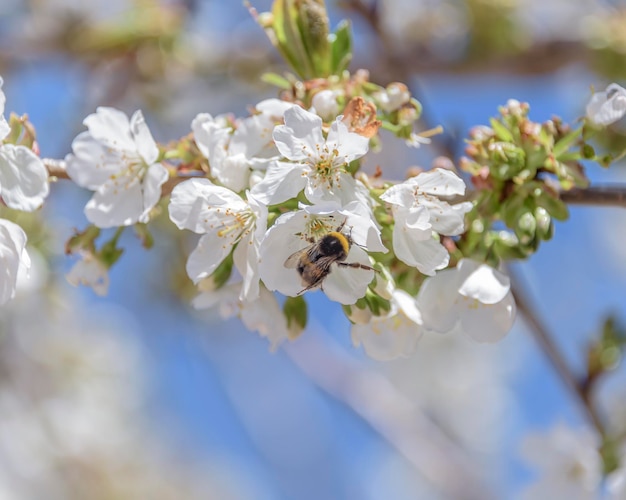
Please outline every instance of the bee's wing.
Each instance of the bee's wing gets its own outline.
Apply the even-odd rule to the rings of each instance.
[[[296,268],[301,260],[301,257],[309,252],[314,245],[310,245],[306,247],[297,251],[292,254],[286,259],[284,263],[284,267],[289,268]]]

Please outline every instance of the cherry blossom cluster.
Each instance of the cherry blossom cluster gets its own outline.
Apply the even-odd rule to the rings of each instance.
[[[83,121],[87,129],[74,139],[62,173],[79,186],[94,192],[83,212],[91,226],[69,239],[67,249],[81,257],[67,277],[72,284],[87,284],[103,296],[108,288],[108,270],[123,253],[116,245],[122,229],[132,225],[148,245],[151,237],[146,225],[166,209],[177,228],[199,234],[197,245],[188,257],[185,271],[199,290],[192,304],[199,308],[218,306],[224,315],[238,315],[248,327],[267,337],[273,347],[300,334],[307,324],[306,295],[320,289],[331,300],[341,304],[352,325],[352,340],[374,358],[389,359],[410,353],[423,332],[463,331],[479,342],[496,342],[510,330],[516,313],[508,277],[496,268],[503,258],[526,256],[551,230],[551,217],[563,218],[567,211],[544,175],[551,172],[565,189],[585,182],[576,162],[581,153],[571,152],[580,133],[553,121],[541,126],[528,120],[528,106],[511,100],[490,126],[473,130],[463,168],[471,172],[477,195],[468,200],[465,182],[452,170],[437,168],[415,174],[401,182],[385,179],[382,168],[368,175],[360,168],[383,123],[398,123],[395,133],[411,147],[428,139],[406,130],[420,107],[401,83],[377,88],[362,74],[345,79],[345,87],[312,86],[306,99],[291,95],[260,101],[246,117],[200,113],[192,121],[190,134],[165,146],[156,143],[140,110],[130,117],[114,108],[101,107]],[[5,204],[13,210],[32,211],[41,206],[49,191],[47,167],[37,155],[36,141],[23,121],[4,118],[5,95],[0,91],[2,145],[0,149],[0,193]],[[19,271],[29,267],[25,232],[12,221],[0,219],[4,271],[0,285],[2,304],[13,296]],[[607,92],[595,94],[588,107],[589,122],[600,125],[619,118],[623,93],[615,84]],[[329,234],[340,235],[338,254],[323,255],[317,246]],[[105,228],[117,228],[113,238],[98,248],[95,242]],[[496,230],[485,230],[501,218],[513,231],[512,236]],[[368,99],[347,92],[360,85]],[[489,210],[499,198],[499,210]]]
[[[75,139],[66,160],[67,174],[77,184],[95,192],[85,208],[85,216],[95,228],[120,227],[149,222],[172,169],[175,182],[168,204],[169,219],[178,227],[201,235],[187,260],[186,271],[200,291],[192,303],[199,308],[219,306],[224,315],[238,315],[248,327],[268,337],[273,346],[298,335],[306,324],[306,304],[301,295],[310,293],[296,266],[285,266],[289,257],[305,251],[330,232],[341,232],[349,243],[344,267],[332,261],[328,275],[309,291],[321,288],[330,300],[343,304],[352,324],[352,339],[374,357],[387,359],[408,353],[423,331],[446,332],[459,328],[481,341],[496,341],[511,328],[515,310],[506,276],[495,269],[467,259],[445,273],[451,258],[440,238],[462,235],[465,215],[473,206],[471,202],[451,203],[452,198],[465,195],[465,183],[451,170],[433,169],[396,184],[359,172],[359,161],[368,153],[372,127],[361,127],[376,112],[373,105],[357,98],[340,114],[325,101],[328,96],[316,99],[324,119],[313,105],[309,110],[294,102],[270,99],[258,103],[249,117],[214,116],[203,112],[193,119],[188,146],[201,158],[201,169],[190,169],[189,158],[172,168],[173,150],[159,150],[139,110],[130,119],[120,111],[102,107],[83,121],[88,130]],[[70,280],[86,283],[101,291],[106,278],[107,261],[81,243],[73,245],[83,250],[82,266],[73,268]],[[395,281],[396,267],[424,282],[417,296],[409,294]],[[316,260],[305,263],[316,268]]]

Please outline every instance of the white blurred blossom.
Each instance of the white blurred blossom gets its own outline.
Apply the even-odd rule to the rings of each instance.
[[[600,438],[595,432],[587,428],[572,428],[560,422],[547,433],[536,433],[527,435],[522,443],[521,452],[526,461],[538,469],[539,476],[536,482],[530,485],[523,491],[522,498],[530,500],[545,499],[592,500],[598,499],[602,480],[602,459],[598,449],[600,445]]]
[[[391,310],[385,316],[372,316],[368,322],[360,324],[352,324],[351,333],[353,344],[357,347],[362,345],[366,353],[375,360],[386,361],[411,354],[414,350],[422,333],[422,318],[414,298],[402,290],[395,290],[391,299]]]
[[[26,243],[27,237],[21,227],[12,222],[0,218],[0,305],[4,304],[15,296],[18,276],[30,268],[31,261],[26,249]]]
[[[91,287],[96,294],[100,296],[104,296],[108,293],[109,283],[109,278],[108,269],[97,257],[88,252],[81,252],[78,260],[66,276],[67,281],[74,286],[82,285]]]
[[[204,289],[200,282],[201,293],[195,297],[192,303],[195,308],[200,309],[218,308],[222,318],[239,317],[248,330],[257,332],[269,341],[271,350],[275,350],[281,343],[289,338],[287,321],[275,296],[264,287],[260,287],[258,296],[253,300],[242,301],[239,297],[241,288],[241,283],[230,283],[218,289]]]

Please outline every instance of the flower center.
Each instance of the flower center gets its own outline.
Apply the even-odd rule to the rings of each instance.
[[[234,211],[228,207],[224,212],[224,215],[221,220],[222,228],[217,233],[218,237],[222,238],[226,238],[230,240],[230,244],[233,245],[238,242],[242,238],[253,230],[256,218],[252,210],[248,209],[240,211]]]

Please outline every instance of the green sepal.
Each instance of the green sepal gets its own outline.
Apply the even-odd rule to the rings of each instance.
[[[65,245],[65,253],[69,255],[73,253],[77,250],[84,249],[89,250],[93,252],[95,249],[95,240],[99,237],[101,230],[94,225],[90,225],[88,228],[81,232],[77,232],[70,238],[68,240]]]
[[[138,223],[134,225],[134,229],[136,234],[139,238],[141,242],[143,247],[147,249],[151,249],[154,244],[154,238],[148,228],[148,225],[144,223]]]
[[[231,275],[233,266],[233,252],[230,252],[227,257],[223,260],[211,275],[212,281],[216,290],[224,286],[229,279]]]
[[[569,150],[572,145],[578,140],[582,127],[578,127],[568,133],[558,141],[555,145],[553,149],[553,155],[560,161],[564,161],[560,156],[564,153]]]
[[[294,297],[287,297],[283,306],[283,312],[287,322],[289,337],[292,340],[298,337],[306,327],[308,316],[307,303],[302,295]]]
[[[494,118],[493,117],[490,121],[491,126],[498,140],[501,141],[510,143],[513,142],[513,136],[510,130],[505,127],[501,122]]]

